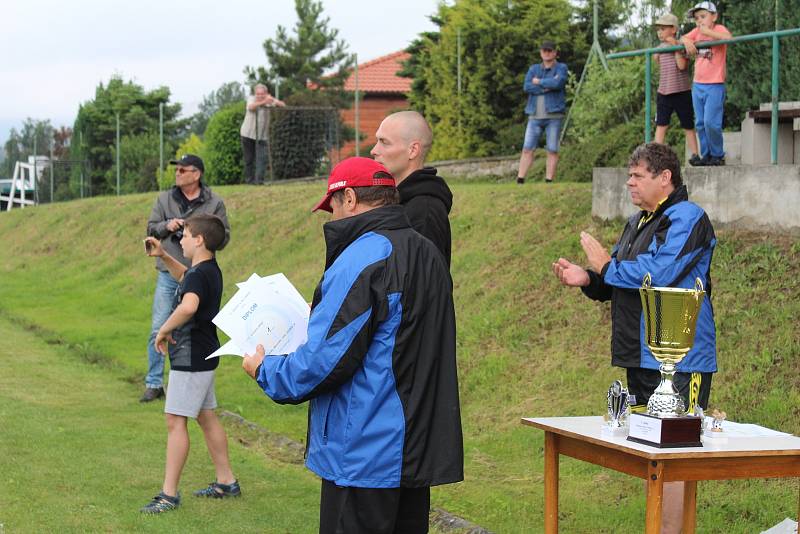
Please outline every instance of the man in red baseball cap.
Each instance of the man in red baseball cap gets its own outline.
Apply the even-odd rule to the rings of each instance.
[[[355,208],[357,199],[361,204],[359,213],[371,207],[382,205],[397,204],[399,199],[394,178],[383,165],[369,158],[359,157],[353,157],[345,160],[336,165],[329,176],[327,193],[312,211],[324,210],[334,214],[333,220],[357,214],[349,211],[338,212],[340,208]],[[340,201],[332,203],[333,197]]]
[[[265,356],[261,345],[253,356],[244,356],[243,368],[275,402],[295,404],[310,401],[306,466],[321,478],[320,533],[428,532],[431,486],[463,481],[463,449],[456,367],[455,321],[451,278],[444,258],[435,245],[411,228],[393,178],[383,165],[369,158],[349,158],[335,167],[329,177],[327,193],[315,208],[332,212],[332,220],[323,226],[327,249],[325,271],[314,293],[306,343],[289,355]]]

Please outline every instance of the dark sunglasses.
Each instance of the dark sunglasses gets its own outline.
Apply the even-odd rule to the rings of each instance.
[[[199,169],[193,168],[176,168],[176,173],[181,175],[187,172],[194,172],[198,170]]]

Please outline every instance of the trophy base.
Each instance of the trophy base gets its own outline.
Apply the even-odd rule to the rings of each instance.
[[[607,424],[603,424],[601,428],[601,436],[609,438],[623,438],[627,437],[628,433],[628,429],[627,425],[619,426],[611,426]]]
[[[629,416],[629,427],[628,440],[639,443],[660,448],[697,447],[703,447],[700,437],[702,432],[702,418],[694,416],[660,417],[643,413],[634,413]]]
[[[710,430],[706,429],[703,433],[703,437],[708,440],[715,444],[726,443],[729,441],[725,432],[717,432]]]

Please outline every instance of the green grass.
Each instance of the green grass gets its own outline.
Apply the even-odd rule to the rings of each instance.
[[[583,263],[577,232],[586,229],[610,246],[617,237],[621,223],[592,220],[590,184],[525,185],[469,181],[453,183],[453,272],[457,310],[459,372],[465,440],[466,481],[433,490],[432,503],[496,532],[541,532],[543,496],[542,432],[518,424],[522,416],[601,414],[608,383],[624,374],[609,365],[610,308],[557,285],[549,264],[561,255]],[[99,530],[137,529],[139,517],[119,524],[161,480],[164,425],[155,410],[135,403],[146,366],[146,344],[155,276],[152,261],[143,256],[141,241],[153,194],[115,198],[99,198],[0,214],[3,254],[0,258],[0,315],[34,330],[36,340],[62,344],[55,357],[69,369],[76,391],[110,388],[109,399],[82,397],[69,401],[70,431],[89,425],[98,406],[110,406],[103,416],[108,438],[98,439],[96,455],[117,468],[98,466],[96,483],[115,513],[92,524]],[[715,308],[718,326],[720,371],[714,378],[711,403],[737,421],[752,422],[800,434],[800,337],[795,330],[800,309],[800,245],[791,238],[720,230],[713,266]],[[226,299],[252,271],[264,275],[283,271],[309,300],[325,264],[321,228],[326,216],[308,212],[324,188],[321,183],[252,188],[237,186],[217,189],[225,199],[232,227],[232,242],[218,257],[226,282]],[[610,532],[643,530],[644,488],[640,480],[565,458],[560,491],[562,529],[567,532]],[[698,492],[698,532],[758,532],[796,513],[797,489],[794,481],[701,482]],[[306,407],[269,403],[240,369],[238,359],[224,358],[218,372],[217,391],[221,407],[295,440],[305,440]],[[263,485],[263,497],[254,494],[248,514],[276,499],[284,515],[313,516],[319,487],[300,465],[267,464],[256,451],[232,448],[245,488],[261,482],[265,469],[284,473],[280,489]],[[51,410],[25,410],[30,401],[20,399],[14,412],[3,406],[4,421],[14,421],[14,436],[0,437],[14,451],[37,437],[36,427],[56,428],[45,416],[60,407],[55,397]],[[52,490],[43,476],[29,497],[54,520],[75,504],[69,494],[43,501]],[[74,454],[63,464],[47,463],[48,472],[60,479],[93,467],[83,454]],[[19,523],[22,530],[39,530],[41,524],[14,508],[1,507],[0,523]],[[197,434],[187,477],[202,466],[201,484],[209,476],[202,441]],[[19,387],[31,397],[49,382],[36,374],[27,383],[21,374]],[[135,447],[110,459],[106,448],[124,447],[127,433],[138,429]],[[40,439],[40,457],[60,454],[57,438]],[[130,492],[131,473],[147,464],[153,468],[138,476],[136,492]],[[2,373],[0,402],[9,396]],[[16,410],[21,410],[36,428],[24,424]],[[25,340],[11,346],[19,350],[34,342]],[[219,526],[227,521],[205,517]]]
[[[0,481],[4,489],[0,520],[7,532],[149,532],[202,531],[210,524],[236,532],[316,532],[318,481],[298,466],[284,463],[245,448],[231,439],[230,458],[235,473],[247,473],[242,499],[221,501],[192,498],[191,489],[200,489],[215,477],[198,425],[190,424],[192,449],[182,478],[183,502],[178,511],[159,517],[142,516],[137,510],[159,491],[163,476],[165,428],[161,402],[143,406],[136,401],[139,388],[124,381],[118,373],[79,360],[66,347],[54,346],[3,318],[0,322],[0,377],[0,419],[3,429],[0,433]]]

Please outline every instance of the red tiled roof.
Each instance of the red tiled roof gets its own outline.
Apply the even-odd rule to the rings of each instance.
[[[360,92],[379,93],[408,93],[411,88],[412,79],[398,76],[397,72],[402,69],[402,63],[411,56],[406,52],[401,50],[369,61],[358,65],[358,84]],[[344,85],[345,91],[355,91],[355,74],[351,72]]]

